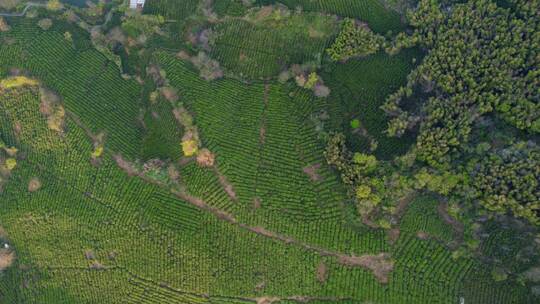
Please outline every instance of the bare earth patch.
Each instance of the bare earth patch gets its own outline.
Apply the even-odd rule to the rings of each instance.
[[[312,181],[316,182],[321,180],[322,179],[320,175],[316,172],[320,169],[321,165],[322,164],[315,164],[313,165],[307,166],[303,168],[303,172],[308,175],[311,180]]]
[[[215,155],[209,150],[205,148],[204,148],[199,151],[199,152],[196,158],[198,164],[203,167],[213,167],[215,163]]]
[[[38,191],[41,187],[42,186],[41,182],[38,177],[33,177],[29,182],[28,186],[28,190],[29,192],[33,192]]]
[[[95,259],[95,255],[93,251],[91,250],[86,250],[84,254],[86,259],[89,260],[93,260]]]
[[[282,299],[275,297],[260,297],[255,299],[257,303],[258,304],[269,304],[280,301]]]
[[[137,171],[132,165],[132,164],[125,160],[123,158],[121,155],[117,154],[118,155],[114,155],[113,158],[116,162],[119,167],[123,170],[130,176],[135,176],[137,175]]]
[[[328,271],[327,266],[323,263],[325,262],[322,262],[318,265],[317,270],[317,280],[321,283],[325,283],[328,277]]]
[[[429,234],[423,231],[417,231],[416,235],[419,239],[424,240],[426,240],[430,238]]]
[[[239,56],[239,61],[244,61],[248,58],[247,57],[242,51]]]
[[[98,270],[102,270],[106,268],[103,264],[98,261],[93,261],[89,267],[91,269]]]
[[[265,142],[266,134],[266,128],[264,124],[265,123],[262,123],[260,128],[259,137],[260,140],[258,141],[262,144],[266,143]]]
[[[273,11],[273,7],[271,6],[265,6],[264,8],[263,6],[257,14],[256,19],[261,20],[266,18],[271,15]]]
[[[16,137],[20,137],[20,136],[22,132],[22,126],[20,122],[19,121],[15,121],[14,124],[14,130]]]
[[[393,228],[388,230],[388,240],[390,244],[394,244],[399,238],[400,234],[400,229],[398,228]]]
[[[217,175],[220,183],[225,191],[232,200],[235,201],[237,200],[237,196],[232,185],[232,183],[231,185],[223,174],[221,174],[216,168],[215,172]]]
[[[1,247],[0,250],[0,272],[1,272],[9,267],[14,263],[16,256],[14,251],[8,248]],[[7,234],[4,229],[0,225],[0,243],[1,245],[3,239],[7,238]]]
[[[252,205],[254,209],[259,209],[261,206],[261,202],[260,198],[256,198],[253,200],[253,204]]]
[[[7,249],[0,249],[0,272],[3,271],[9,267],[14,263],[15,259],[15,252],[12,251]]]
[[[375,276],[380,283],[388,283],[389,275],[393,270],[394,262],[387,253],[381,253],[377,255],[350,256],[339,256],[338,261],[340,264],[351,267],[358,266],[365,268],[372,271]]]
[[[416,196],[415,191],[405,196],[399,200],[395,210],[391,217],[392,217],[392,223],[394,228],[388,230],[387,233],[388,241],[391,245],[395,243],[399,237],[400,233],[399,224],[401,219],[405,213],[409,204],[413,201]]]
[[[266,138],[266,122],[265,113],[268,106],[268,101],[270,86],[268,83],[265,83],[263,95],[263,100],[264,108],[263,115],[261,119],[259,133],[259,142],[262,149],[262,145],[264,145]]]

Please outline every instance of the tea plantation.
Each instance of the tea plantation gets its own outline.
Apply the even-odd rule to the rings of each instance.
[[[538,261],[533,252],[536,227],[464,206],[457,211],[451,193],[441,194],[417,162],[406,166],[408,154],[415,151],[419,127],[410,127],[402,137],[390,137],[387,130],[390,119],[384,106],[387,97],[407,84],[429,51],[420,45],[399,50],[396,54],[386,51],[399,31],[411,30],[403,12],[380,0],[275,1],[207,0],[146,0],[143,11],[128,10],[126,1],[115,0],[79,7],[49,1],[47,5],[33,7],[23,16],[0,17],[0,303],[258,303],[396,303],[538,303],[530,273]],[[330,141],[337,133],[344,135],[344,157],[372,156],[380,167],[362,181],[381,176],[382,183],[372,186],[373,192],[392,191],[393,196],[384,196],[375,211],[362,215],[358,192],[346,179],[347,173],[331,163]],[[335,62],[326,53],[342,29],[344,18],[351,18],[374,35],[386,35],[386,45],[373,54]],[[126,29],[134,24],[141,30],[136,38]]]

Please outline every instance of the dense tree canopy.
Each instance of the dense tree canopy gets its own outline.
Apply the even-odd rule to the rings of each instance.
[[[540,201],[540,149],[532,143],[521,142],[505,149],[493,152],[481,159],[474,159],[470,162],[469,171],[471,178],[474,191],[474,197],[479,199],[482,204],[490,210],[500,212],[505,212],[510,209],[515,215],[524,217],[534,223],[539,223]]]
[[[372,54],[378,51],[385,41],[383,37],[371,31],[366,24],[357,24],[353,19],[345,19],[342,30],[333,44],[327,51],[327,52],[334,61],[346,60],[352,57],[365,56]]]
[[[421,120],[420,131],[417,142],[420,158],[433,165],[448,162],[448,153],[454,151],[463,143],[468,141],[472,122],[478,117],[487,113],[494,112],[510,124],[520,129],[533,133],[540,133],[540,93],[538,89],[540,78],[538,51],[540,47],[540,19],[538,15],[540,8],[539,1],[511,1],[513,9],[505,9],[488,0],[478,0],[443,8],[436,0],[422,0],[417,9],[409,14],[410,23],[415,29],[414,33],[407,37],[400,35],[394,43],[394,47],[408,46],[418,43],[429,51],[421,65],[410,75],[408,85],[389,98],[384,108],[396,118],[390,123],[391,133],[400,135],[406,128],[412,128],[415,121]],[[431,96],[418,113],[409,113],[400,109],[418,86],[422,86],[425,91],[429,91]],[[418,116],[416,120],[410,116]]]

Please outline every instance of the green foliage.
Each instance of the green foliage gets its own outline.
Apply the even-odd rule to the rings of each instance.
[[[540,196],[540,149],[533,144],[519,143],[511,147],[489,153],[487,157],[471,160],[474,164],[469,170],[474,191],[473,197],[477,199],[487,208],[492,211],[504,213],[510,210],[517,216],[526,218],[531,222],[536,224],[540,223],[540,219],[538,215]]]
[[[424,188],[430,191],[438,193],[442,195],[449,195],[456,187],[461,180],[460,176],[453,174],[449,172],[445,172],[442,174],[430,174],[426,168],[422,168],[419,172],[414,175],[415,179],[415,187],[418,189],[422,189]]]
[[[63,7],[62,2],[61,4],[60,0],[48,0],[46,6],[47,9],[53,11],[57,11],[62,9]]]
[[[0,80],[0,89],[11,89],[23,86],[35,86],[39,84],[39,82],[34,79],[29,78],[24,76],[17,76],[15,77],[10,77],[3,79]]]
[[[355,119],[351,120],[350,124],[351,128],[356,129],[360,128],[361,124],[359,119]]]
[[[376,52],[379,50],[384,42],[384,37],[381,36],[374,33],[365,25],[357,25],[353,19],[346,19],[344,22],[340,33],[330,48],[327,49],[327,52],[333,61],[345,61],[352,57],[362,57],[367,56]]]
[[[421,58],[420,53],[417,49],[408,49],[395,56],[389,56],[382,52],[360,59],[351,59],[344,64],[338,63],[332,64],[330,72],[320,73],[326,84],[332,89],[332,93],[328,98],[327,110],[330,114],[329,130],[343,130],[343,124],[342,117],[354,117],[360,120],[362,127],[378,144],[377,148],[374,153],[378,159],[390,160],[396,156],[405,153],[414,142],[414,134],[409,132],[400,138],[389,137],[385,131],[388,121],[388,117],[380,107],[384,102],[385,97],[401,85],[405,84],[407,80],[407,75],[415,65],[415,60]],[[361,136],[354,134],[347,134],[347,139],[351,144],[351,150],[368,152],[366,148],[369,145],[364,142],[355,140]]]
[[[328,16],[323,16],[316,14],[305,14],[291,13],[277,20],[270,18],[259,18],[257,15],[242,19],[227,19],[213,26],[212,30],[215,38],[212,46],[211,57],[219,61],[226,70],[244,78],[259,78],[276,77],[284,66],[309,62],[320,62],[321,55],[335,33],[338,29],[336,20]]]
[[[122,22],[121,27],[128,37],[137,38],[143,35],[149,37],[156,32],[159,28],[159,26],[163,24],[165,20],[163,16],[157,15],[158,16],[150,15],[142,15],[137,13],[133,13],[128,15],[126,19]]]
[[[385,3],[377,0],[309,0],[256,0],[255,2],[261,5],[265,5],[279,3],[286,5],[290,10],[299,9],[308,12],[317,12],[336,15],[343,17],[358,19],[368,23],[370,27],[378,33],[384,34],[389,31],[398,31],[404,27],[401,25],[399,14],[385,6]]]
[[[492,276],[494,281],[497,282],[505,281],[508,277],[508,274],[502,269],[498,268],[494,268],[491,273]]]
[[[8,158],[7,160],[6,158],[5,164],[6,168],[10,171],[14,169],[17,165],[17,163],[16,159],[12,158]]]
[[[424,228],[437,237],[444,236],[448,228],[435,218],[433,206],[407,210],[408,225],[394,245],[388,245],[386,231],[366,228],[351,209],[355,208],[381,229],[397,228],[393,217],[398,201],[410,193],[414,178],[398,172],[392,162],[361,152],[354,154],[347,149],[348,135],[330,136],[326,156],[350,184],[345,190],[335,173],[325,164],[317,129],[307,118],[317,113],[322,124],[347,126],[351,117],[360,117],[364,129],[379,141],[386,160],[405,151],[408,143],[387,141],[382,130],[385,119],[378,107],[382,98],[404,80],[415,52],[405,51],[391,58],[382,53],[343,64],[333,64],[318,73],[328,81],[334,93],[326,101],[288,83],[279,84],[270,79],[248,83],[226,77],[206,83],[191,64],[160,48],[165,46],[154,41],[146,56],[159,67],[156,76],[167,79],[156,88],[146,83],[144,87],[120,77],[117,67],[92,47],[86,33],[57,19],[48,32],[38,28],[35,20],[10,20],[11,31],[0,35],[0,74],[17,67],[59,93],[65,106],[63,134],[52,131],[40,109],[40,97],[33,86],[18,86],[0,93],[0,143],[20,148],[19,162],[6,183],[2,176],[0,222],[16,248],[18,266],[1,275],[0,286],[2,301],[9,303],[96,303],[140,302],[145,303],[252,303],[252,299],[273,296],[284,298],[300,295],[332,303],[335,297],[347,297],[341,302],[410,303],[448,303],[467,292],[467,303],[527,303],[525,289],[507,280],[500,285],[476,272],[483,265],[466,255],[454,262],[450,251],[436,240],[417,240],[413,232]],[[378,1],[327,0],[323,1],[283,0],[314,11],[350,13],[365,12],[372,23],[385,24],[388,18],[375,19],[384,8]],[[388,284],[378,284],[370,270],[345,266],[327,251],[352,255],[389,253],[396,262]],[[162,11],[175,38],[184,37],[179,28],[193,21],[198,1],[172,1],[148,0],[145,10]],[[261,60],[249,67],[254,75],[270,75],[257,70],[298,62],[271,61],[285,52],[296,52],[295,45],[281,44],[292,48],[277,51],[272,41],[285,28],[275,28],[276,36],[238,32],[239,38],[251,37]],[[186,139],[208,146],[217,157],[213,169],[199,167],[195,162],[177,162],[183,151],[179,139],[190,132]],[[446,183],[453,185],[458,177],[430,170],[422,189],[447,193]],[[269,15],[264,26],[278,26],[289,17],[281,10]],[[316,265],[325,265],[330,274],[324,283],[317,281]],[[327,47],[327,40],[316,48],[298,51],[300,62],[312,56],[311,50]],[[415,173],[414,152],[403,157],[410,174]],[[37,177],[43,184],[39,191],[28,193],[29,181]],[[189,203],[178,197],[180,191],[197,198]],[[73,43],[65,42],[63,32],[72,32]],[[97,142],[92,134],[105,133],[104,142]],[[313,23],[312,41],[321,34]],[[235,57],[222,56],[234,68]],[[4,154],[17,153],[4,147],[0,154],[5,160]],[[233,23],[239,20],[229,17],[219,21]],[[241,50],[252,51],[246,40]],[[360,197],[353,203],[347,201],[360,192]],[[278,237],[269,237],[263,231],[273,231]],[[99,163],[89,161],[91,156],[101,158]],[[297,13],[300,19],[312,15]],[[478,149],[480,154],[488,152],[487,148]],[[119,161],[118,154],[125,156],[127,160]]]
[[[8,69],[14,67],[25,70],[47,87],[58,93],[62,98],[62,102],[65,109],[73,113],[96,134],[103,131],[107,134],[107,146],[113,151],[121,152],[126,157],[136,157],[141,141],[141,133],[135,122],[139,111],[139,97],[138,86],[135,81],[122,79],[117,67],[99,52],[92,48],[87,33],[60,20],[55,20],[53,27],[47,31],[42,31],[36,24],[34,19],[19,18],[12,21],[12,31],[0,34],[0,40],[11,39],[15,42],[1,47],[0,54],[0,69]],[[63,35],[68,31],[72,34],[73,43],[66,42]]]
[[[354,153],[352,161],[353,161],[353,164],[357,165],[363,173],[364,174],[368,174],[372,172],[376,169],[377,165],[377,160],[375,156],[361,153]]]
[[[0,8],[10,10],[15,8],[21,1],[22,0],[3,0],[1,1],[0,2]]]
[[[363,185],[359,185],[356,189],[356,195],[357,199],[362,200],[360,199],[365,199],[369,197],[371,193],[371,189],[369,186]]]
[[[400,228],[403,232],[407,232],[415,235],[419,232],[426,233],[428,237],[435,239],[447,244],[453,241],[454,234],[451,226],[445,222],[443,220],[437,210],[439,203],[437,199],[429,195],[420,195],[410,203],[403,217],[400,222]]]
[[[408,43],[404,42],[407,38],[400,35],[398,44],[403,44],[406,48],[417,43],[431,50],[421,65],[410,75],[406,90],[399,91],[398,96],[390,96],[385,107],[397,109],[400,102],[414,88],[421,86],[429,90],[434,90],[424,106],[422,115],[399,110],[394,112],[394,116],[400,116],[405,125],[390,125],[389,133],[394,134],[394,129],[402,129],[413,122],[420,120],[421,124],[417,144],[419,157],[435,167],[449,162],[448,155],[457,151],[462,144],[468,142],[473,123],[479,116],[494,112],[510,124],[520,129],[534,132],[540,112],[537,86],[538,74],[536,53],[539,47],[537,36],[532,33],[540,31],[540,22],[535,12],[540,10],[537,1],[515,1],[516,9],[512,10],[499,7],[493,1],[478,0],[455,4],[450,10],[444,10],[437,1],[420,1],[418,8],[409,14],[411,25],[416,28]]]
[[[312,89],[315,85],[319,79],[317,73],[313,72],[311,73],[310,73],[306,82],[304,85],[304,88],[308,89]]]
[[[241,1],[233,0],[223,0],[219,1],[213,1],[213,9],[216,14],[220,17],[225,16],[233,16],[238,17],[242,16],[246,14],[248,8],[245,3]]]

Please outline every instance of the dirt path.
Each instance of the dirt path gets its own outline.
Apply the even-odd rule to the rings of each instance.
[[[220,184],[225,192],[226,192],[230,199],[236,202],[237,200],[237,195],[235,191],[233,186],[228,180],[219,170],[216,165],[215,167],[214,165],[214,172],[217,177]]]
[[[253,298],[251,297],[240,297],[242,296],[233,297],[226,295],[204,294],[188,291],[179,290],[165,283],[158,283],[150,279],[148,279],[136,274],[124,267],[116,267],[114,268],[125,272],[134,279],[144,283],[153,285],[160,288],[165,289],[171,292],[181,294],[187,294],[198,297],[207,298],[205,299],[220,298],[235,299],[244,302],[251,302],[259,304],[269,304],[284,301],[294,301],[300,303],[308,303],[313,301],[334,303],[344,301],[351,301],[353,298],[343,297],[321,297],[311,296],[295,295],[282,297],[266,295],[266,296]]]
[[[264,87],[263,100],[263,104],[264,104],[260,125],[260,133],[259,131],[260,136],[259,139],[260,145],[264,145],[265,141],[266,129],[266,114],[268,106],[268,100],[269,96],[270,84],[269,83],[265,83]]]
[[[84,125],[78,116],[69,110],[65,109],[66,115],[69,118],[80,128],[84,131],[89,138],[94,142],[98,140],[98,135],[95,135],[92,130]]]
[[[30,9],[32,7],[46,7],[46,4],[42,3],[28,2],[24,8],[22,12],[18,13],[0,13],[0,17],[21,17],[25,15],[29,8]]]
[[[266,118],[267,114],[266,114],[268,107],[268,101],[270,86],[269,82],[265,82],[263,96],[263,110],[261,116],[260,124],[259,129],[259,139],[258,158],[254,184],[254,189],[253,193],[257,193],[259,174],[261,167],[261,163],[264,146],[266,138],[266,125],[267,123]],[[258,202],[253,206],[258,206],[254,209],[258,209],[261,205],[261,198],[254,197],[254,202]]]
[[[174,194],[183,200],[188,202],[199,208],[212,213],[220,219],[228,222],[241,228],[265,237],[282,242],[286,244],[292,244],[317,253],[321,256],[326,256],[335,257],[340,264],[350,267],[361,267],[372,272],[380,283],[387,283],[389,275],[392,272],[394,264],[389,254],[385,253],[381,253],[377,255],[364,255],[360,256],[350,255],[326,249],[303,242],[282,234],[271,231],[259,226],[250,226],[240,222],[231,214],[209,205],[201,199],[190,195],[182,191],[173,191]]]
[[[265,237],[288,244],[295,245],[310,251],[315,252],[321,256],[334,257],[341,265],[349,267],[360,267],[365,269],[371,271],[379,282],[384,284],[388,282],[389,276],[393,269],[394,263],[391,257],[388,253],[380,253],[376,255],[365,255],[359,256],[347,254],[323,248],[297,240],[291,237],[271,231],[259,226],[252,226],[239,222],[233,215],[218,208],[211,206],[202,199],[188,194],[185,190],[179,189],[170,189],[171,193],[183,200],[205,211],[213,214],[219,219],[227,222],[240,228]],[[150,183],[163,187],[167,187],[166,185],[158,181],[149,178],[135,171],[128,161],[124,160],[119,154],[113,156],[119,167],[130,175],[135,175]]]

